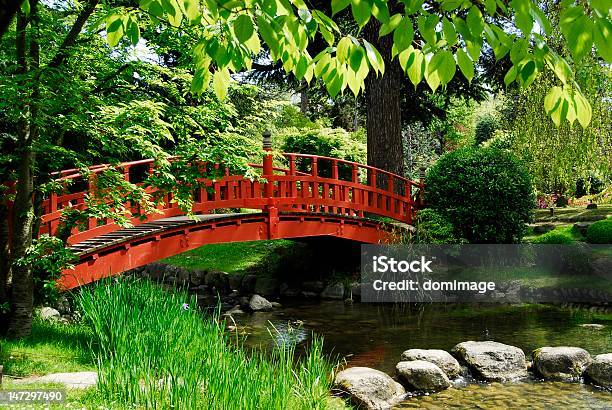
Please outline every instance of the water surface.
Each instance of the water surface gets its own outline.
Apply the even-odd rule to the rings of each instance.
[[[584,348],[593,355],[612,352],[612,315],[591,312],[587,310],[537,305],[509,306],[487,305],[448,305],[432,304],[416,306],[401,305],[345,304],[341,301],[303,302],[284,303],[283,309],[236,317],[237,323],[246,335],[246,346],[268,350],[279,340],[295,340],[300,347],[306,345],[313,332],[324,337],[326,352],[346,361],[346,366],[367,366],[392,374],[402,352],[410,348],[437,349],[449,350],[459,342],[470,340],[492,340],[520,347],[529,358],[534,349],[544,346],[576,346]],[[612,408],[612,393],[599,390],[583,384],[555,383],[532,380],[527,382],[506,384],[472,383],[464,387],[451,389],[434,395],[408,398],[398,408],[481,408],[488,409],[511,408],[572,408]],[[586,323],[597,323],[605,325],[604,329],[596,330],[579,326]]]

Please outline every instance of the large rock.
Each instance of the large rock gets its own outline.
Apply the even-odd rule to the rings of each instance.
[[[278,294],[279,284],[278,280],[274,278],[266,277],[258,277],[256,281],[255,288],[255,293],[260,294],[264,296],[273,296]]]
[[[527,366],[524,352],[520,349],[516,347],[496,342],[490,341],[476,342],[478,341],[468,341],[457,344],[452,350],[452,354],[466,363],[475,375],[490,381],[499,381],[503,382],[527,377]]]
[[[533,352],[534,366],[538,373],[546,379],[561,380],[577,380],[591,361],[590,354],[582,348],[561,346],[563,347],[543,347]]]
[[[461,367],[457,360],[450,354],[444,350],[434,349],[410,349],[403,352],[400,359],[402,361],[410,361],[421,360],[433,363],[445,372],[446,375],[450,378],[456,378],[461,372]]]
[[[253,294],[249,301],[249,308],[254,311],[268,311],[273,309],[272,305],[268,300],[261,296],[256,294]]]
[[[214,291],[219,293],[224,294],[229,292],[229,278],[227,272],[215,271],[211,271],[206,274],[205,279],[205,284],[210,288],[214,288]]]
[[[587,368],[586,370],[586,374],[594,383],[603,387],[612,388],[612,352],[607,354],[601,354],[594,357],[593,360]]]
[[[242,286],[243,274],[235,273],[231,274],[229,274],[228,277],[229,286],[232,291],[236,290],[237,291],[241,291]]]
[[[252,274],[248,274],[243,277],[241,285],[241,293],[244,294],[250,294],[254,292],[255,291],[255,287],[257,280],[257,276]]]
[[[207,272],[203,270],[196,270],[190,272],[190,282],[192,286],[199,286],[204,282]]]
[[[389,409],[394,404],[401,400],[406,394],[405,390],[402,385],[393,380],[389,375],[377,370],[365,367],[351,367],[336,374],[335,383],[337,387],[349,395],[351,403],[357,407],[375,410]]]
[[[326,299],[333,299],[340,300],[344,299],[344,287],[342,283],[337,283],[333,284],[330,284],[326,287],[325,287],[320,296],[321,298]]]
[[[402,361],[396,364],[396,368],[399,378],[407,388],[419,391],[434,392],[440,391],[448,388],[451,384],[447,376],[442,369],[435,364],[428,361],[420,360],[415,360],[411,361]]]
[[[61,316],[59,311],[51,307],[42,307],[40,310],[40,315],[41,319],[46,320],[58,320]]]

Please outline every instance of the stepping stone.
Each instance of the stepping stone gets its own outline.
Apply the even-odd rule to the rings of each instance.
[[[60,373],[55,373],[32,379],[30,381],[59,383],[63,384],[68,388],[74,388],[79,389],[88,388],[96,385],[98,380],[98,376],[97,372],[89,371],[82,372]]]

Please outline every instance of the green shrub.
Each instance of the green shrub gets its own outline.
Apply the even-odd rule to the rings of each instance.
[[[563,231],[559,231],[553,230],[542,235],[534,239],[532,243],[543,244],[569,244],[575,242],[571,235],[567,232]]]
[[[428,173],[426,183],[426,200],[428,205],[453,224],[457,236],[467,239],[470,243],[515,243],[520,241],[526,230],[526,223],[531,220],[534,203],[534,192],[531,178],[525,166],[509,152],[492,148],[467,147],[447,154],[441,157]]]
[[[423,209],[417,213],[416,222],[416,242],[421,243],[445,244],[460,243],[463,241],[456,237],[453,225],[441,215],[432,209]]]
[[[342,129],[318,128],[320,129],[298,129],[294,128],[285,130],[284,141],[282,148],[284,152],[298,153],[325,156],[342,159],[349,161],[364,163],[366,160],[366,150],[365,143],[355,139],[353,139],[353,135]],[[323,177],[331,177],[331,163],[322,160],[318,165],[319,175]],[[339,171],[341,179],[350,179],[352,171],[351,167],[343,165],[339,165]],[[304,172],[310,172],[310,165],[312,164],[308,161],[298,161],[297,166],[298,170]]]
[[[587,230],[587,241],[591,243],[598,244],[612,244],[612,219],[607,219],[600,221],[596,222],[589,226]]]
[[[479,119],[475,127],[475,144],[478,145],[490,139],[498,127],[498,122],[492,115],[487,115]]]

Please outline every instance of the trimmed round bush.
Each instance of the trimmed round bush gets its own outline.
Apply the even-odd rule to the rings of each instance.
[[[556,231],[551,231],[544,234],[534,239],[532,243],[543,244],[569,244],[575,242],[570,235],[564,232]]]
[[[600,221],[596,222],[589,226],[587,230],[586,236],[589,243],[600,244],[612,244],[612,219],[607,219]]]
[[[465,238],[471,243],[519,243],[526,230],[526,223],[531,220],[535,197],[531,176],[524,164],[508,151],[490,148],[467,147],[443,155],[428,172],[426,183],[426,204],[454,225],[456,237]]]
[[[445,244],[451,244],[464,242],[461,239],[456,237],[453,225],[441,215],[432,209],[424,209],[417,212],[416,223],[416,239],[418,243]]]

